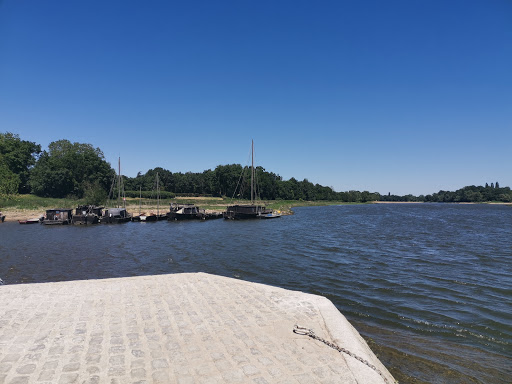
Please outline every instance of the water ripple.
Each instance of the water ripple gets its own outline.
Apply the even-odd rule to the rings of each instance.
[[[405,382],[412,376],[428,382],[448,382],[454,377],[462,377],[458,382],[508,383],[512,353],[512,213],[511,207],[484,205],[466,205],[416,204],[412,205],[362,205],[298,208],[295,215],[278,220],[237,222],[228,221],[133,223],[103,226],[49,228],[42,226],[26,227],[7,222],[0,226],[0,278],[7,284],[188,272],[207,272],[327,296],[371,340],[375,341],[381,357],[390,364],[392,372]],[[425,378],[425,372],[435,372],[436,377]]]

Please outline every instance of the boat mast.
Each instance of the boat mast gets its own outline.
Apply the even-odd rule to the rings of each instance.
[[[160,196],[159,189],[159,176],[157,171],[156,181],[157,195],[157,216],[159,216],[159,200]]]
[[[141,186],[138,188],[140,188],[140,192],[139,203],[139,217],[141,213]]]
[[[255,204],[254,203],[254,144],[252,139],[251,157],[252,156],[251,175],[251,205]]]
[[[117,208],[120,208],[121,189],[120,181],[121,179],[120,174],[121,176],[120,163],[120,156],[118,159],[118,204]]]

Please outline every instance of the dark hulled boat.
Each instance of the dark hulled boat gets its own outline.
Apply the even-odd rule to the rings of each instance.
[[[238,205],[228,206],[226,212],[224,212],[224,219],[245,219],[260,218],[267,215],[272,214],[272,210],[267,209],[264,206],[251,204],[252,205]]]
[[[206,215],[205,216],[205,211],[200,209],[200,208],[193,204],[182,204],[170,203],[170,210],[167,214],[167,219],[172,221],[173,220],[177,221],[184,220],[205,219]]]
[[[49,209],[51,210],[46,210],[46,214],[44,220],[43,218],[42,224],[47,225],[67,225],[71,223],[72,219],[72,209]]]
[[[131,215],[127,212],[126,207],[126,198],[122,182],[120,161],[119,157],[118,164],[118,172],[117,177],[114,177],[110,193],[109,194],[109,202],[110,198],[113,194],[115,184],[117,184],[117,190],[118,194],[117,199],[117,208],[103,208],[103,214],[99,218],[99,222],[102,223],[112,224],[123,223],[131,221]],[[123,204],[123,207],[120,207],[121,200]]]
[[[91,205],[81,205],[76,208],[75,213],[72,217],[72,223],[76,225],[88,225],[95,224],[99,223],[99,219],[102,215],[102,211],[103,207],[99,207]]]
[[[100,223],[113,224],[123,223],[131,221],[131,217],[125,208],[109,208],[104,210],[103,214],[99,220]]]
[[[241,205],[236,205],[228,206],[226,210],[223,214],[223,217],[226,219],[236,220],[241,219],[248,219],[275,218],[281,216],[274,214],[272,210],[268,209],[264,206],[255,204],[256,190],[254,160],[254,145],[252,141],[251,148],[251,155],[252,159],[251,168],[251,204]]]

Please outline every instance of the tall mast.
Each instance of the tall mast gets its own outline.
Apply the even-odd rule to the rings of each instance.
[[[157,171],[156,181],[157,197],[157,216],[159,216],[159,200],[160,196],[159,189],[159,176]]]
[[[118,208],[120,207],[121,189],[121,184],[120,186],[121,180],[121,176],[120,160],[120,156],[118,159]]]
[[[252,158],[251,173],[251,205],[254,204],[254,148],[253,139],[252,141],[252,145],[251,154]]]

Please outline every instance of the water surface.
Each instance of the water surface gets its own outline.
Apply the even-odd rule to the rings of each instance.
[[[329,298],[366,338],[374,350],[401,383],[512,383],[512,207],[487,205],[411,204],[297,207],[295,215],[276,220],[132,223],[117,225],[47,227],[38,225],[22,226],[16,223],[5,223],[0,226],[0,277],[7,284],[12,284],[201,271],[323,295]]]

